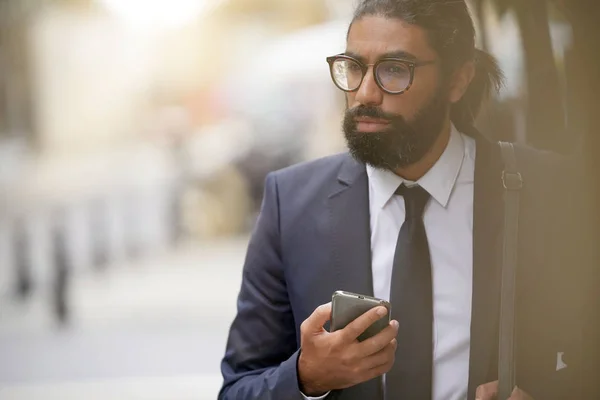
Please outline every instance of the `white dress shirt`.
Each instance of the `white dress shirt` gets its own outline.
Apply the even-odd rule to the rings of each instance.
[[[417,182],[408,182],[388,170],[380,170],[367,166],[369,185],[372,267],[374,296],[389,301],[393,262],[397,238],[405,217],[405,207],[403,197],[393,194],[402,183],[409,185],[417,183],[432,196],[423,215],[431,257],[434,317],[433,330],[433,400],[463,400],[467,398],[469,367],[472,288],[473,198],[475,159],[476,146],[473,139],[459,132],[452,126],[449,143],[437,163]],[[320,397],[306,399],[324,399],[327,395]]]

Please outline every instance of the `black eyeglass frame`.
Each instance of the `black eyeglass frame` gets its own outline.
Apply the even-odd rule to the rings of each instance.
[[[420,61],[416,61],[390,57],[380,59],[373,64],[365,64],[354,58],[343,54],[340,54],[332,56],[326,58],[328,65],[329,63],[330,75],[335,85],[341,90],[348,93],[355,92],[359,90],[362,84],[370,66],[373,66],[373,75],[376,83],[379,88],[386,93],[394,95],[399,95],[408,91],[413,84],[415,68],[436,63],[436,60]],[[390,91],[384,88],[376,73],[378,67],[382,62],[391,61],[403,63],[408,67],[410,74],[410,78],[407,87],[400,91]],[[351,60],[361,67],[362,75],[360,82],[354,90],[348,90],[341,87],[337,82],[334,76],[333,67],[334,62],[341,59]]]

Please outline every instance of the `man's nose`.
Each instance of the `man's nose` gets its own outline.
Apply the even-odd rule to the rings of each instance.
[[[372,66],[370,66],[357,92],[355,99],[357,102],[363,105],[381,105],[383,98],[383,93],[377,84],[374,77]]]

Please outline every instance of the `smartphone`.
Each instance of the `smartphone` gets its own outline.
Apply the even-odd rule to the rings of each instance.
[[[332,296],[332,303],[331,332],[342,329],[357,318],[369,310],[378,306],[382,306],[386,307],[388,311],[387,315],[377,321],[358,337],[358,341],[362,341],[375,335],[389,325],[391,310],[391,304],[384,300],[364,295],[343,291],[335,291]]]

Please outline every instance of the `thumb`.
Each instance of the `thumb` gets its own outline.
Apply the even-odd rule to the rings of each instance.
[[[322,331],[325,323],[329,321],[331,317],[332,306],[331,302],[318,306],[316,309],[307,319],[305,322],[307,333],[318,333]]]
[[[496,400],[497,396],[498,388],[498,381],[494,382],[488,383],[487,384],[479,386],[476,391],[476,400]]]

